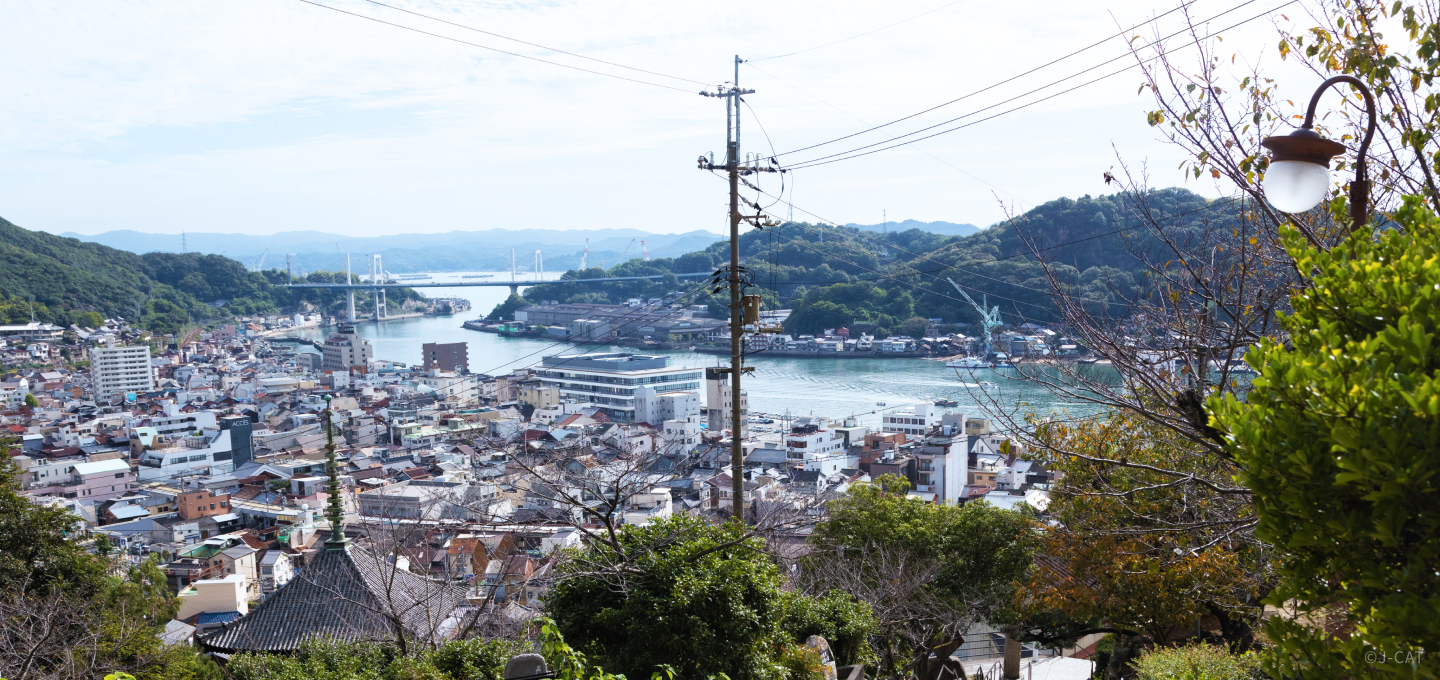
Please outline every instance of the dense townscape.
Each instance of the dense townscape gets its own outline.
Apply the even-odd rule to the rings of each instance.
[[[304,2],[306,11],[409,34],[417,53],[436,39],[623,87],[656,88],[725,105],[725,152],[693,156],[696,169],[728,184],[727,235],[591,228],[393,233],[396,214],[450,224],[446,209],[370,210],[435,176],[405,152],[343,156],[383,180],[355,213],[326,216],[361,233],[384,221],[384,237],[304,231],[186,236],[170,249],[156,235],[119,229],[87,240],[0,223],[0,680],[1435,680],[1440,669],[1440,187],[1439,3],[1330,0],[1283,4],[1222,29],[1194,12],[1187,2],[1067,55],[919,113],[779,153],[800,136],[793,111],[769,106],[739,82],[762,68],[737,54],[723,83],[666,75],[685,59],[638,69],[463,24],[495,7]],[[1212,183],[1215,196],[1150,185],[1152,171],[1124,156],[1089,179],[1115,193],[1003,208],[991,226],[910,220],[838,224],[793,204],[796,182],[828,201],[874,199],[818,168],[892,151],[946,159],[913,145],[1018,112],[1127,72],[1140,79],[1145,122],[1188,181]],[[543,185],[555,205],[526,205],[544,220],[603,194],[549,167],[539,183],[524,161],[452,134],[440,146],[466,163],[503,162],[507,182]],[[1126,53],[1036,89],[936,124],[931,112],[1120,41]],[[1049,125],[1005,144],[1006,154],[1061,166],[1092,153],[1085,125]],[[1280,70],[1232,49],[1220,34],[1264,18],[1276,25]],[[650,183],[659,174],[628,165],[634,142],[621,127],[588,181]],[[791,58],[903,29],[940,27],[954,2],[843,39],[752,61]],[[476,58],[455,88],[384,89],[385,97],[453,103],[496,63]],[[623,31],[589,18],[585,30],[661,53],[631,14]],[[304,199],[323,206],[325,154],[306,149]],[[625,101],[621,112],[667,137],[673,111]],[[544,143],[506,142],[504,151],[546,157],[565,137],[537,116]],[[104,163],[125,166],[145,136],[111,137]],[[543,3],[546,27],[573,20],[586,0]],[[365,73],[405,57],[367,37]],[[335,128],[322,143],[374,142],[378,133]],[[531,203],[517,184],[502,184],[483,201]],[[741,123],[758,128],[770,155],[741,146]],[[12,192],[27,222],[61,219]],[[1055,93],[1048,90],[1120,60],[1124,67]],[[201,93],[165,81],[166,107]],[[949,42],[987,51],[988,28]],[[668,33],[678,5],[646,9]],[[272,224],[303,224],[303,210],[287,205]],[[470,40],[508,39],[544,59]],[[12,99],[23,113],[42,98],[21,87]],[[441,33],[377,18],[388,9]],[[542,237],[561,249],[546,272]],[[258,64],[275,51],[269,42],[248,51]],[[1072,7],[1065,28],[1095,12]],[[229,9],[195,4],[198,18]]]

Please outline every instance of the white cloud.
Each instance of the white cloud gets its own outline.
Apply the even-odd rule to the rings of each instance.
[[[552,228],[635,227],[665,232],[723,227],[724,185],[693,168],[697,154],[723,151],[724,111],[719,101],[696,96],[697,85],[620,70],[432,22],[357,0],[317,0],[350,11],[497,48],[680,87],[683,92],[647,87],[503,55],[339,14],[295,0],[88,2],[12,4],[0,29],[0,84],[9,95],[0,115],[0,215],[29,228],[93,233],[110,229],[268,232],[310,228],[355,234],[528,226]],[[1003,215],[998,200],[1033,202],[1106,191],[1100,174],[1115,162],[1112,143],[1128,161],[1152,160],[1156,184],[1178,184],[1177,155],[1142,123],[1147,99],[1134,93],[1138,77],[1131,72],[1042,104],[916,145],[968,174],[913,150],[901,149],[797,172],[796,204],[834,221],[872,222],[886,209],[892,218],[991,223]],[[1127,0],[1108,9],[1077,2],[985,3],[975,0],[845,43],[755,65],[806,93],[747,67],[740,74],[764,128],[782,152],[835,137],[915,111],[1011,76],[1165,9]],[[714,83],[731,78],[733,54],[757,58],[823,44],[936,8],[938,0],[681,3],[644,0],[461,3],[444,0],[393,0],[407,9],[612,61]],[[907,131],[981,108],[1121,53],[1118,39],[1056,66],[892,128]],[[1225,45],[1254,57],[1274,48],[1274,28],[1264,19],[1228,35]],[[745,149],[770,153],[760,129],[745,111]],[[1236,3],[1199,0],[1192,13],[1207,17]],[[1267,9],[1257,2],[1215,23],[1219,28]],[[851,148],[842,143],[786,160]]]

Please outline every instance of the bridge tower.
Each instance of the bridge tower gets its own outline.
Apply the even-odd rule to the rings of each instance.
[[[355,304],[354,289],[350,287],[347,291],[347,321],[353,324],[356,320],[355,313]],[[352,285],[351,263],[350,254],[346,253],[346,272],[345,283],[347,286]]]
[[[511,295],[518,295],[518,290],[519,286],[516,282],[516,260],[515,251],[512,247],[511,258],[511,267],[510,271],[511,275],[511,283],[509,287]]]
[[[375,303],[375,319],[380,320],[386,318],[386,306],[385,289],[378,285],[383,282],[383,271],[382,256],[379,254],[374,254],[371,264],[371,281],[373,288],[373,292]]]

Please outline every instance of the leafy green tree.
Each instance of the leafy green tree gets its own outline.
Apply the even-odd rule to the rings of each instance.
[[[795,643],[804,643],[812,634],[826,638],[839,665],[866,664],[874,663],[875,657],[869,638],[875,628],[875,617],[869,604],[858,600],[848,593],[836,589],[817,597],[810,597],[799,593],[789,592],[782,627]]]
[[[1366,226],[1329,252],[1313,248],[1293,229],[1283,233],[1285,246],[1308,285],[1290,300],[1294,312],[1282,319],[1289,343],[1263,341],[1246,358],[1260,372],[1247,399],[1211,400],[1215,423],[1229,433],[1230,449],[1242,469],[1240,480],[1252,490],[1258,521],[1255,534],[1286,553],[1278,563],[1279,583],[1269,601],[1280,606],[1294,605],[1309,622],[1331,622],[1329,630],[1280,617],[1270,618],[1270,635],[1281,651],[1275,671],[1290,677],[1438,674],[1440,662],[1432,652],[1440,629],[1440,476],[1440,268],[1440,221],[1415,198],[1406,198],[1404,207],[1392,215],[1398,228],[1378,233]],[[1374,663],[1376,653],[1391,655],[1391,663]],[[1406,663],[1393,663],[1394,654],[1408,654]]]
[[[837,587],[872,606],[877,628],[872,637],[880,655],[879,675],[893,677],[912,662],[925,666],[934,652],[942,660],[961,644],[964,631],[975,622],[1007,623],[1016,618],[1014,586],[1030,565],[1034,539],[1031,519],[1019,512],[1002,510],[981,501],[958,506],[931,504],[906,494],[910,486],[904,478],[887,474],[868,485],[860,485],[829,505],[829,517],[817,525],[809,540],[811,551],[801,563],[802,583],[808,592],[826,592]],[[917,674],[929,678],[923,667]]]
[[[26,394],[24,398],[24,405],[31,407],[37,407],[39,403],[36,397],[32,394]]]
[[[1112,633],[1110,654],[1103,658],[1105,677],[1126,677],[1137,652],[1179,636],[1190,637],[1204,619],[1217,622],[1221,639],[1238,650],[1247,648],[1255,641],[1252,627],[1262,613],[1260,598],[1268,591],[1273,550],[1235,527],[1253,524],[1254,514],[1249,495],[1232,482],[1239,469],[1228,459],[1207,456],[1184,436],[1131,412],[1118,410],[1095,420],[1035,422],[1028,456],[1043,463],[1058,477],[1050,490],[1046,525],[1041,529],[1036,561],[1020,589],[1023,618],[1011,629],[1015,638],[1048,646],[1067,644],[1092,633]],[[1195,484],[1174,484],[1176,471],[1190,478]]]
[[[0,463],[0,536],[5,536],[5,548],[0,551],[0,591],[46,595],[58,589],[81,595],[93,594],[101,589],[106,566],[87,552],[82,545],[72,540],[78,519],[64,508],[36,504],[18,492],[17,478],[19,471],[7,455]],[[0,441],[0,450],[7,449],[6,442]]]
[[[597,665],[629,677],[645,677],[662,668],[673,669],[681,678],[702,679],[722,673],[735,680],[786,677],[782,661],[795,641],[784,629],[790,600],[781,588],[783,580],[775,563],[764,552],[763,540],[750,536],[736,522],[716,526],[696,517],[672,516],[641,527],[627,527],[608,542],[596,542],[570,556],[561,566],[544,603],[564,637]],[[864,623],[836,622],[824,602],[795,619],[819,628],[828,625],[837,631],[854,631]]]
[[[530,304],[525,298],[517,294],[512,294],[503,302],[495,307],[486,318],[489,321],[493,321],[512,320],[515,311]]]
[[[68,677],[98,677],[109,671],[125,671],[145,680],[218,680],[220,670],[187,647],[163,648],[160,634],[179,606],[154,558],[120,573],[119,565],[102,555],[90,554],[73,533],[79,519],[62,508],[36,504],[16,491],[16,467],[7,458],[0,462],[0,534],[6,538],[0,553],[0,638],[7,641],[6,654],[0,654],[0,677],[22,680],[45,676]]]
[[[911,317],[902,323],[899,329],[899,334],[915,338],[919,338],[923,337],[928,326],[928,320],[923,317]]]

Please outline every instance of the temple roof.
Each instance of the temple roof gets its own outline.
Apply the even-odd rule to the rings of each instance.
[[[409,638],[431,640],[458,605],[465,604],[465,586],[428,578],[394,566],[386,558],[355,547],[343,550],[324,550],[299,574],[247,615],[198,640],[203,649],[227,653],[246,651],[282,652],[296,650],[303,641],[326,636],[341,642],[370,641],[394,641],[397,622]]]

